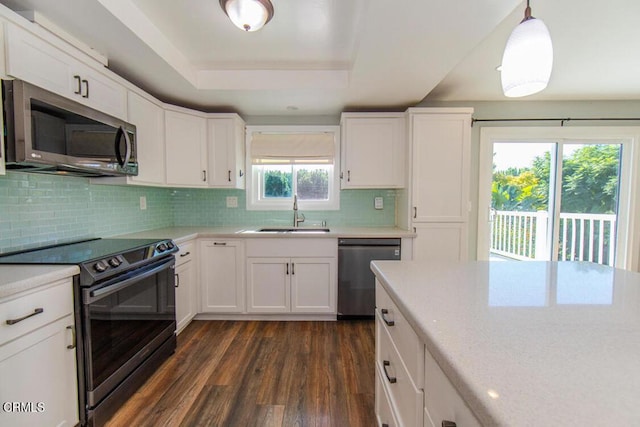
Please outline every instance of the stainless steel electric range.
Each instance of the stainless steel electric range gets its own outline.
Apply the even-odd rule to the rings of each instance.
[[[91,239],[83,241],[56,245],[0,255],[0,264],[54,264],[77,265],[81,273],[74,278],[74,289],[77,350],[80,418],[82,426],[102,426],[139,386],[175,351],[176,342],[174,253],[179,249],[171,240],[116,239]]]

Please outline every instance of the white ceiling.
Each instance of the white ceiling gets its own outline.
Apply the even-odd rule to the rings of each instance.
[[[13,10],[35,10],[66,31],[107,56],[110,68],[164,101],[209,111],[236,111],[243,115],[335,115],[344,110],[402,109],[416,104],[428,95],[428,100],[505,100],[500,88],[499,74],[496,70],[508,35],[522,18],[525,3],[518,0],[273,0],[276,15],[262,30],[248,34],[233,26],[215,0],[0,0]],[[610,0],[605,4],[595,0],[536,0],[532,2],[533,15],[547,23],[554,43],[554,69],[549,87],[543,93],[523,99],[575,100],[580,99],[640,99],[640,28],[634,20],[640,15],[640,2],[633,0]]]

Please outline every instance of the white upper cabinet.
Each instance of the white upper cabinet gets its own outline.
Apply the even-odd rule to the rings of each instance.
[[[127,91],[123,86],[110,78],[104,73],[93,68],[54,46],[43,39],[11,23],[6,23],[6,72],[8,76],[20,79],[105,113],[124,120],[127,120]]]
[[[341,166],[341,188],[345,189],[354,188],[403,188],[405,184],[405,157],[406,149],[405,126],[405,115],[401,113],[342,113],[341,120],[342,161]]]
[[[166,175],[166,181],[168,185],[195,187],[207,187],[207,123],[205,118],[192,114],[180,111],[165,110]]]
[[[133,92],[129,91],[128,96],[128,121],[136,126],[136,138],[137,158],[139,165],[139,172],[137,176],[130,177],[131,183],[140,184],[165,184],[165,178],[164,110],[161,107]]]
[[[409,109],[410,117],[412,152],[412,222],[466,222],[468,217],[469,193],[469,183],[471,115],[471,109],[443,109]]]
[[[244,168],[245,162],[245,124],[238,114],[217,114],[212,118],[208,118],[207,124],[209,156],[208,181],[210,187],[231,188],[245,189],[245,172]]]

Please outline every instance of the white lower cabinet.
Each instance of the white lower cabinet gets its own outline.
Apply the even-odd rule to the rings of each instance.
[[[204,313],[241,313],[245,311],[244,273],[244,244],[243,240],[223,239],[204,239],[199,242],[200,268],[200,278],[201,300],[200,311]]]
[[[0,400],[3,406],[0,410],[0,425],[15,426],[74,426],[79,423],[75,331],[73,308],[72,282],[70,278],[44,287],[40,290],[17,297],[13,296],[0,301],[1,324],[0,329]],[[17,320],[30,314],[33,315],[13,324],[7,324],[6,320]]]
[[[376,392],[375,409],[379,426],[411,426],[438,427],[448,425],[456,425],[460,427],[480,427],[480,424],[436,362],[380,283],[376,279]],[[456,424],[446,424],[446,421]]]
[[[177,333],[180,333],[191,321],[196,314],[197,310],[197,287],[196,276],[197,270],[195,249],[196,245],[194,241],[188,241],[183,243],[178,244],[179,250],[175,255],[176,260],[175,275],[175,289],[176,311]]]
[[[424,409],[426,417],[430,419],[430,423],[425,422],[425,427],[440,427],[444,421],[449,421],[460,427],[480,427],[481,425],[440,368],[429,352],[425,352],[425,386],[424,391],[425,405]]]
[[[248,239],[247,244],[247,311],[253,313],[335,314],[337,305],[337,241],[333,239]]]
[[[256,313],[336,313],[335,296],[335,290],[336,258],[276,258],[268,257],[264,258],[252,257],[247,259],[248,311]]]

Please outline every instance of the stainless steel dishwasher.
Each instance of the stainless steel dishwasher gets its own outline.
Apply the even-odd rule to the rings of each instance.
[[[395,238],[340,238],[338,242],[338,319],[373,318],[375,313],[375,277],[370,268],[370,262],[374,260],[400,260],[401,250],[401,239]]]

